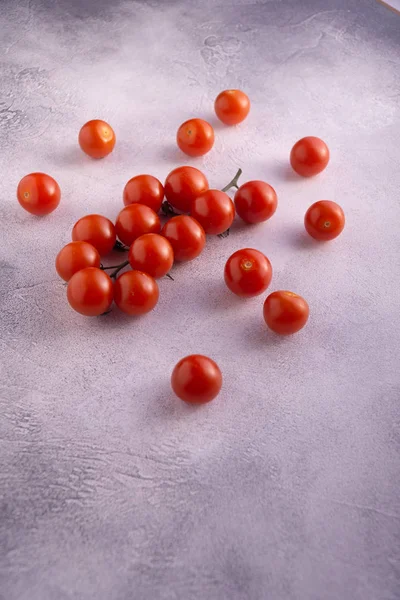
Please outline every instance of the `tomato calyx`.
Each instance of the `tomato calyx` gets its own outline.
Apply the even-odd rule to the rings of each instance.
[[[117,240],[114,245],[113,250],[119,252],[127,252],[129,249],[129,247],[128,247],[123,244],[118,240]]]
[[[177,216],[180,214],[176,212],[175,212],[171,204],[166,200],[162,203],[161,209],[163,214],[167,217]]]

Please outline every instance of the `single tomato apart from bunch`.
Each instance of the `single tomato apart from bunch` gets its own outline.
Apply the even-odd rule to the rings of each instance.
[[[172,373],[171,380],[171,386],[175,394],[182,400],[188,403],[206,403],[214,399],[220,392],[222,385],[222,374],[217,364],[211,359],[202,355],[190,355],[180,360],[175,367]]]
[[[88,316],[97,316],[102,314],[110,309],[113,299],[113,283],[110,277],[103,270],[93,267],[88,267],[77,272],[72,276],[68,283],[67,290],[67,298],[70,305],[74,310],[83,315]]]
[[[223,91],[216,98],[214,106],[216,114],[220,121],[227,125],[234,125],[243,121],[249,113],[250,109],[250,101],[247,95],[241,90],[232,89]]]
[[[202,251],[206,242],[206,237],[203,227],[193,218],[187,215],[180,215],[172,218],[167,221],[164,226],[161,233],[170,243],[173,249],[175,260],[184,262],[192,260],[198,256]]]
[[[121,242],[129,247],[135,239],[147,233],[159,233],[161,229],[161,225],[160,220],[156,212],[147,206],[139,203],[134,203],[121,210],[116,220],[115,227],[116,233]]]
[[[144,204],[153,210],[157,213],[159,212],[164,196],[164,188],[160,181],[153,176],[145,174],[141,174],[130,179],[125,186],[123,193],[123,201],[126,206],[136,203]]]
[[[196,118],[184,122],[179,128],[177,134],[177,143],[180,149],[186,154],[192,157],[196,157],[201,156],[210,151],[214,143],[214,131],[212,126],[206,121],[202,119]]]
[[[138,271],[127,271],[117,278],[114,287],[114,300],[119,309],[129,315],[136,316],[147,313],[154,309],[159,299],[159,290],[158,285],[154,278],[146,273]]]
[[[255,249],[250,248],[246,248],[237,251],[230,256],[225,266],[224,275],[225,282],[228,288],[234,293],[239,296],[246,297],[251,297],[256,296],[264,292],[268,287],[272,278],[272,266],[268,258],[261,252]]]
[[[157,279],[162,277],[169,273],[174,261],[173,249],[169,241],[164,237],[158,234],[149,233],[137,238],[132,244],[129,250],[128,259],[132,269],[142,271]]]
[[[111,126],[103,120],[96,119],[86,122],[80,130],[78,138],[79,144],[82,150],[89,156],[96,159],[104,158],[113,151],[116,141],[116,136]]]
[[[328,241],[334,239],[340,235],[344,228],[345,222],[345,216],[341,207],[335,202],[327,200],[323,200],[317,202],[310,206],[305,215],[304,222],[306,230],[310,236],[319,241]]]
[[[116,241],[116,233],[114,225],[109,219],[101,215],[95,214],[90,214],[83,217],[76,222],[72,231],[72,241],[86,241],[97,249],[101,256],[106,256],[112,251]]]
[[[186,213],[190,212],[192,204],[196,197],[201,194],[209,188],[208,180],[200,170],[190,166],[182,166],[175,169],[169,173],[164,184],[165,196],[171,206],[181,212]]]
[[[284,335],[290,335],[295,333],[302,329],[307,322],[309,315],[309,306],[304,298],[290,291],[276,291],[269,295],[265,301],[263,309],[264,319],[268,327],[277,334]]]
[[[304,177],[311,177],[321,172],[325,169],[329,162],[330,154],[328,147],[322,139],[312,136],[301,138],[293,147],[290,156],[290,163],[295,172]]]
[[[250,224],[254,224],[263,222],[271,218],[275,213],[277,206],[277,195],[273,187],[267,183],[259,180],[254,180],[241,185],[235,194],[234,200],[236,211],[241,219]]]
[[[196,197],[192,204],[191,212],[191,216],[197,220],[203,228],[205,233],[217,235],[226,232],[231,226],[235,216],[235,207],[230,197],[224,192],[214,189],[209,189]]]
[[[101,263],[100,255],[96,248],[87,242],[81,241],[75,241],[68,244],[61,249],[56,258],[55,266],[59,276],[66,281],[69,281],[76,272],[88,267],[95,267],[99,268]]]
[[[37,216],[44,216],[54,211],[59,204],[61,197],[60,187],[54,178],[44,173],[36,172],[24,176],[19,183],[17,189],[17,198],[20,205],[28,212]]]

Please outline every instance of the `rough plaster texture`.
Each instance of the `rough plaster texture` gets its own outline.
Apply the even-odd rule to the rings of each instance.
[[[0,172],[1,281],[0,530],[0,599],[10,600],[394,600],[400,597],[400,554],[399,263],[400,17],[377,3],[365,0],[208,1],[3,0],[0,5]],[[162,280],[160,306],[148,317],[135,321],[115,312],[105,318],[86,319],[70,311],[53,265],[56,253],[69,239],[73,222],[87,212],[99,212],[114,218],[122,206],[122,186],[132,175],[148,171],[163,179],[170,169],[185,162],[203,168],[214,187],[222,187],[241,165],[246,179],[264,178],[278,189],[279,209],[271,222],[253,229],[236,223],[228,240],[211,239],[202,258],[175,270],[175,281]],[[308,298],[312,314],[306,330],[291,339],[277,339],[263,327],[261,298],[243,302],[229,294],[222,282],[223,263],[233,250],[249,245],[265,251],[275,267],[271,289],[292,289]],[[223,391],[217,401],[196,410],[181,404],[169,392],[169,374],[177,359],[191,352],[207,353],[218,361],[226,378]],[[16,184],[23,175],[36,169],[51,173],[60,183],[63,195],[58,211],[39,220],[21,210],[15,199]],[[341,237],[327,245],[317,245],[303,234],[302,217],[309,204],[324,197],[340,202],[346,212],[347,226]],[[327,171],[311,181],[298,178],[288,170],[288,152],[297,138],[312,134],[328,140],[332,157]],[[216,146],[205,159],[187,160],[174,146],[177,125],[190,116],[209,118],[216,128]],[[86,120],[98,117],[111,121],[119,139],[114,153],[103,162],[90,161],[76,146],[77,131]],[[216,93],[229,86],[247,90],[253,102],[250,118],[236,129],[216,124],[211,110]]]

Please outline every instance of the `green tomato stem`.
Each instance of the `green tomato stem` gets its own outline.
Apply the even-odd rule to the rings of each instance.
[[[234,177],[221,191],[225,192],[229,190],[230,188],[234,187],[237,189],[239,189],[238,182],[238,180],[242,173],[242,169],[240,167]]]

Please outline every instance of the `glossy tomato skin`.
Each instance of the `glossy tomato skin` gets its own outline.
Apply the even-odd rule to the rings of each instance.
[[[74,274],[80,270],[89,267],[95,267],[99,268],[101,261],[99,252],[89,243],[81,241],[76,241],[68,244],[61,249],[56,258],[55,266],[59,276],[66,281],[69,281]]]
[[[207,234],[212,234],[217,235],[222,233],[229,229],[235,217],[235,207],[230,197],[226,193],[219,190],[209,189],[201,194],[193,201],[191,211],[191,216],[197,220],[202,226],[204,230]]]
[[[123,193],[123,201],[126,206],[136,203],[144,204],[153,210],[157,213],[159,212],[164,196],[164,187],[158,179],[150,175],[145,174],[141,174],[130,179],[125,186]]]
[[[177,134],[177,143],[180,149],[186,154],[192,157],[196,157],[201,156],[210,151],[214,143],[214,131],[211,125],[207,122],[201,119],[195,118],[184,122],[179,128]]]
[[[107,256],[112,250],[116,241],[116,233],[114,225],[109,219],[101,215],[96,214],[86,215],[77,221],[72,230],[72,241],[85,241],[91,244],[97,249],[101,256]]]
[[[190,212],[193,200],[209,188],[208,180],[202,172],[194,167],[186,166],[181,166],[170,172],[166,179],[164,187],[167,201],[176,209],[184,213]]]
[[[149,312],[155,308],[159,298],[159,290],[158,285],[154,278],[146,273],[138,271],[127,271],[117,278],[114,287],[114,300],[119,309],[128,314],[134,316],[138,316]]]
[[[267,183],[262,181],[255,180],[247,182],[240,187],[235,194],[234,201],[237,214],[246,222],[250,224],[254,224],[263,222],[271,218],[275,212],[277,207],[277,195],[273,187]]]
[[[247,95],[243,92],[239,90],[234,89],[232,90],[226,90],[221,92],[216,98],[214,106],[216,114],[220,121],[227,125],[235,125],[243,121],[248,116],[250,109],[250,101]]]
[[[61,192],[58,183],[50,176],[44,173],[37,172],[26,175],[22,178],[17,187],[17,198],[20,205],[28,212],[37,216],[42,216],[50,213],[56,209],[59,204],[61,197]]]
[[[80,130],[78,139],[81,149],[89,156],[96,159],[104,158],[113,151],[116,141],[116,136],[111,126],[106,121],[96,119],[87,122]]]
[[[226,285],[232,292],[239,296],[246,297],[251,297],[256,296],[264,292],[268,287],[272,278],[272,266],[269,260],[264,254],[257,250],[249,248],[245,248],[237,251],[229,258],[225,266],[224,275]]]
[[[67,288],[67,296],[70,306],[76,311],[85,316],[98,316],[110,309],[113,299],[113,284],[111,278],[103,271],[94,267],[89,267],[75,273],[69,281]]]
[[[222,386],[222,374],[217,364],[211,359],[202,355],[190,355],[180,360],[175,367],[172,373],[171,380],[171,386],[175,394],[182,400],[188,403],[206,403],[214,399],[220,391]]]
[[[161,230],[161,223],[159,217],[152,209],[145,205],[136,203],[127,206],[121,210],[116,220],[115,229],[117,235],[121,242],[129,246],[132,244],[135,239],[147,233],[159,233]]]
[[[304,298],[292,292],[286,291],[276,291],[269,295],[265,301],[263,310],[265,322],[270,329],[276,333],[282,335],[290,335],[295,333],[302,329],[307,322],[309,315],[309,307]]]
[[[198,256],[202,251],[206,242],[206,237],[203,227],[192,217],[185,215],[179,215],[168,220],[161,231],[162,235],[167,238],[173,248],[175,261],[191,261]]]
[[[174,260],[173,248],[168,240],[164,237],[158,234],[149,233],[137,238],[132,244],[129,250],[128,259],[132,269],[142,271],[150,275],[156,279],[163,277],[168,273],[172,267]]]
[[[333,201],[323,200],[315,203],[308,209],[305,215],[304,223],[306,230],[310,236],[319,241],[328,241],[334,239],[340,235],[345,225],[345,216],[341,207]]]
[[[290,163],[295,172],[304,177],[310,177],[319,173],[325,169],[329,161],[330,155],[328,147],[324,141],[317,137],[309,136],[299,140],[292,148],[290,156]]]

